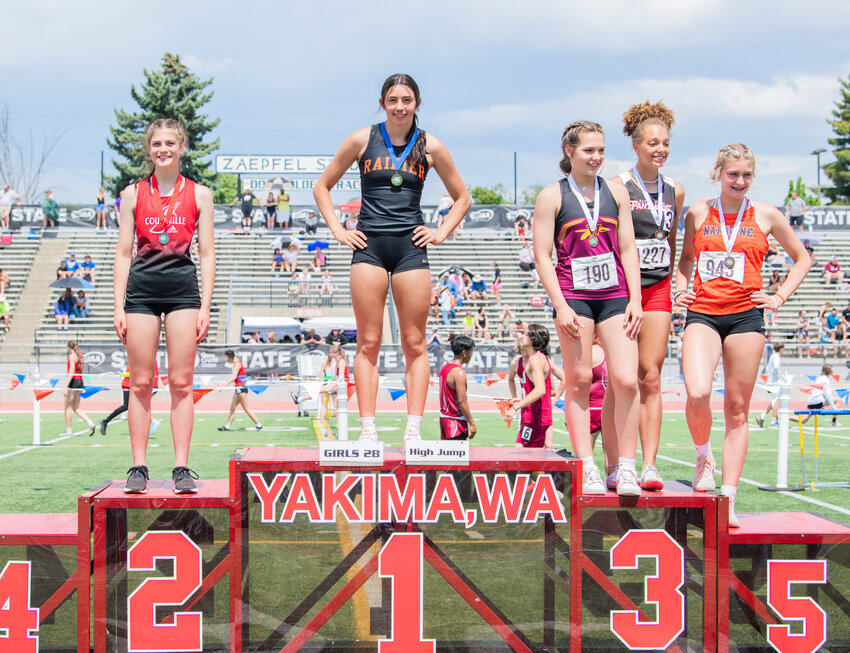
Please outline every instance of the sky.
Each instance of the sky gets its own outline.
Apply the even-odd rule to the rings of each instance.
[[[420,125],[444,141],[467,185],[504,185],[513,198],[515,151],[518,194],[531,185],[552,183],[559,178],[560,136],[565,126],[578,118],[599,121],[606,130],[605,175],[612,176],[633,165],[631,142],[622,133],[621,116],[631,103],[662,100],[677,114],[665,173],[684,184],[687,204],[717,192],[708,177],[718,148],[729,142],[745,142],[756,153],[758,181],[749,195],[764,202],[783,203],[790,178],[817,183],[815,149],[829,146],[831,112],[839,95],[839,79],[850,75],[850,4],[845,0],[773,1],[616,0],[572,1],[432,0],[418,3],[352,2],[195,1],[128,3],[99,0],[35,0],[25,3],[0,0],[4,24],[0,63],[0,102],[8,107],[12,132],[23,142],[61,135],[43,171],[43,187],[52,187],[59,201],[93,203],[99,183],[102,150],[109,175],[111,154],[106,143],[115,108],[135,110],[129,87],[142,84],[144,70],[157,68],[165,51],[175,53],[201,78],[213,78],[213,97],[204,109],[222,122],[214,132],[225,154],[332,154],[350,132],[383,119],[377,101],[384,78],[401,71],[416,78],[422,93]],[[435,204],[444,190],[436,173],[427,180],[423,202]],[[312,203],[310,192],[292,193],[295,204]],[[352,200],[351,191],[334,193],[334,201]]]

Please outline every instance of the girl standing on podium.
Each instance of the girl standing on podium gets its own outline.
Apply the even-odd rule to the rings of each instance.
[[[130,378],[128,416],[133,462],[124,491],[128,493],[145,493],[147,489],[146,449],[151,420],[151,402],[160,332],[164,323],[171,401],[171,424],[175,453],[175,466],[172,472],[175,493],[194,493],[196,474],[188,468],[188,456],[193,426],[193,373],[197,344],[207,336],[215,270],[213,235],[213,202],[211,190],[184,177],[180,172],[180,156],[186,147],[187,137],[185,128],[177,119],[156,119],[145,132],[144,142],[151,164],[151,175],[129,186],[122,192],[118,243],[114,265],[114,328],[120,340],[126,345]],[[203,292],[199,292],[196,269],[191,252],[192,240],[197,230]],[[135,240],[138,246],[137,254],[130,258]]]
[[[353,250],[350,278],[351,296],[357,327],[357,347],[354,362],[354,375],[361,422],[361,439],[376,440],[375,416],[378,381],[377,361],[382,339],[384,309],[390,284],[398,315],[401,341],[405,359],[405,380],[408,414],[404,440],[419,438],[430,372],[425,336],[431,286],[427,246],[442,244],[459,224],[471,204],[471,199],[445,145],[431,134],[419,129],[416,113],[421,103],[419,88],[410,75],[396,74],[389,77],[382,86],[379,105],[386,114],[386,121],[357,130],[345,140],[315,185],[314,196],[318,207],[336,240]],[[362,206],[356,230],[345,230],[335,212],[329,191],[355,162],[360,167]],[[439,175],[454,203],[442,224],[433,232],[425,226],[420,204],[425,177],[432,167]]]
[[[687,393],[686,418],[696,449],[696,469],[692,487],[697,491],[712,491],[715,487],[715,461],[710,447],[712,382],[717,365],[722,355],[724,379],[724,438],[721,495],[729,497],[729,526],[740,526],[735,511],[736,490],[742,472],[748,445],[748,420],[749,406],[764,347],[764,309],[777,311],[802,282],[811,265],[809,256],[782,213],[771,205],[752,201],[746,196],[755,178],[755,157],[746,145],[734,143],[719,149],[711,179],[720,185],[720,196],[700,200],[690,207],[685,218],[685,232],[676,277],[675,305],[687,310],[682,359],[684,380]],[[784,282],[776,293],[769,295],[762,290],[761,268],[768,246],[768,234],[777,240],[794,262]],[[696,266],[694,286],[688,291],[688,284]]]

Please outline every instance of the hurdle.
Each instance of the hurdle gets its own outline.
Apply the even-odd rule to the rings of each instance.
[[[827,416],[850,415],[850,410],[812,410],[808,409],[804,410],[793,411],[797,417],[799,433],[802,475],[801,487],[805,489],[806,485],[805,474],[805,465],[804,444],[802,422],[801,415],[808,414],[814,416],[814,479],[811,484],[811,489],[815,489],[817,486],[826,487],[850,487],[850,482],[846,481],[824,482],[819,482],[818,471],[819,450],[818,447],[818,416],[821,415]]]

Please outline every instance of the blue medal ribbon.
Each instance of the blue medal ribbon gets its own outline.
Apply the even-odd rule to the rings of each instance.
[[[401,167],[409,155],[418,138],[419,132],[418,128],[415,129],[413,135],[400,156],[396,157],[394,149],[386,128],[385,123],[380,123],[380,129],[389,154],[390,159],[393,165],[394,170],[400,171]]]

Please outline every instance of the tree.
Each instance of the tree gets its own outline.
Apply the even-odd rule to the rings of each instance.
[[[544,189],[544,184],[531,184],[522,191],[522,203],[526,205],[534,205],[540,192]]]
[[[797,192],[799,197],[809,206],[820,206],[820,199],[815,195],[809,195],[807,192],[807,186],[802,181],[802,177],[797,177],[796,182],[793,180],[789,180],[789,189],[784,201],[785,205],[791,198],[791,192]]]
[[[214,204],[229,204],[237,196],[238,180],[238,176],[231,174],[217,174],[212,186]]]
[[[505,198],[507,191],[502,184],[497,184],[493,187],[479,186],[467,187],[474,204],[500,205],[508,203]]]
[[[45,135],[38,144],[31,131],[25,145],[14,136],[9,116],[8,106],[4,104],[0,110],[0,184],[8,185],[21,196],[21,202],[29,204],[34,203],[40,194],[45,190],[42,186],[42,176],[47,160],[64,132],[60,131]]]
[[[212,79],[202,80],[192,73],[180,59],[179,55],[164,53],[161,68],[150,72],[144,70],[145,80],[139,89],[131,85],[130,94],[141,110],[134,112],[127,112],[121,109],[115,109],[117,126],[110,128],[109,147],[124,160],[111,160],[119,174],[108,179],[109,190],[115,197],[127,185],[149,174],[148,159],[144,146],[144,131],[153,120],[163,117],[178,118],[186,126],[188,137],[187,148],[181,158],[182,167],[181,172],[192,180],[209,185],[213,183],[216,175],[204,158],[219,147],[219,139],[204,143],[204,138],[220,123],[219,119],[210,120],[207,114],[201,113],[201,108],[212,98],[213,92],[204,92],[212,83]]]
[[[835,107],[832,111],[833,120],[829,121],[835,134],[834,138],[828,139],[828,143],[834,147],[833,152],[836,160],[827,164],[823,168],[826,174],[833,181],[833,186],[823,188],[823,192],[835,203],[846,203],[850,198],[850,76],[846,80],[839,78],[841,99],[835,102]]]

